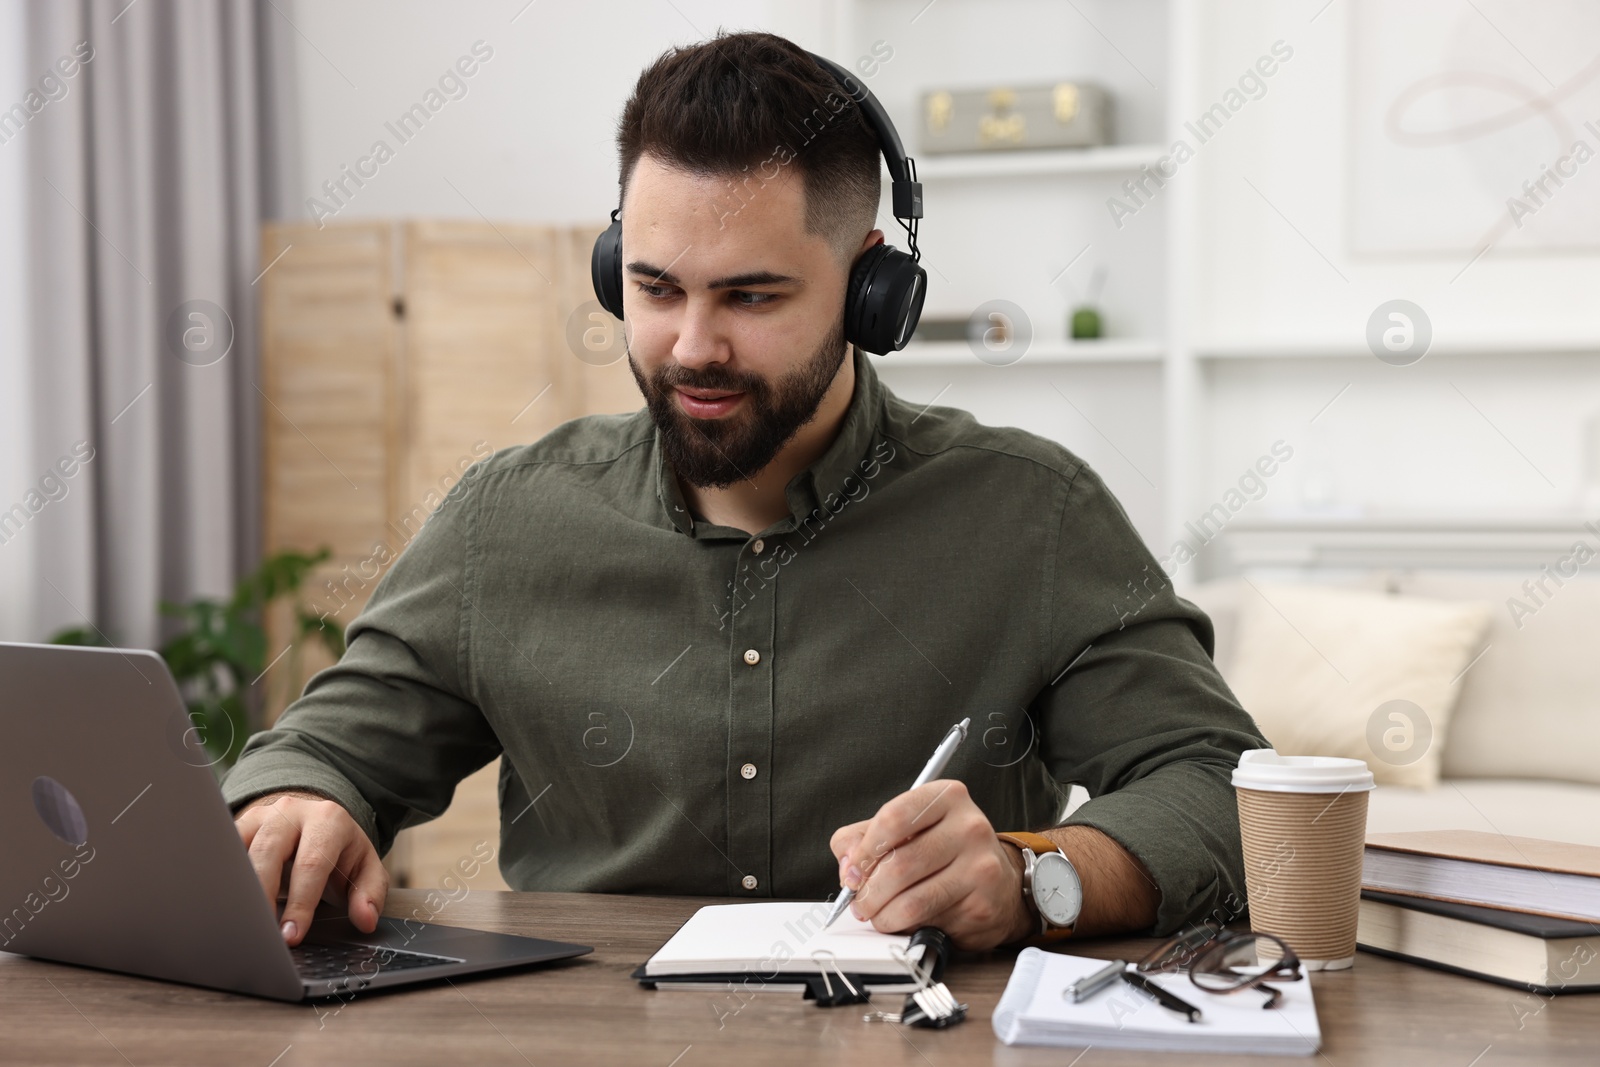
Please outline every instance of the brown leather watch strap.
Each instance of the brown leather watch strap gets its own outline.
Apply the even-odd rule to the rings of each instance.
[[[997,837],[1003,841],[1020,849],[1027,848],[1034,852],[1036,856],[1051,852],[1058,852],[1062,851],[1054,841],[1043,835],[1026,831],[1012,831],[1008,832],[997,832]],[[1028,940],[1049,943],[1063,940],[1072,936],[1076,924],[1066,927],[1050,927],[1040,915],[1042,930]],[[1038,915],[1038,910],[1035,902],[1030,899],[1027,905]]]
[[[1036,855],[1054,851],[1060,851],[1059,846],[1049,838],[1037,833],[1021,831],[1000,832],[996,835],[1001,839],[1020,848],[1025,847],[1031,849]]]

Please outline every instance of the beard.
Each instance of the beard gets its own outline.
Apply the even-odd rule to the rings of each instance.
[[[678,476],[696,487],[722,489],[753,476],[768,465],[799,430],[814,417],[848,350],[842,322],[812,355],[773,384],[758,375],[736,373],[717,363],[695,372],[671,361],[646,378],[629,351],[628,363],[658,429],[667,461]],[[745,393],[738,409],[720,418],[704,419],[689,415],[676,400],[675,387]]]

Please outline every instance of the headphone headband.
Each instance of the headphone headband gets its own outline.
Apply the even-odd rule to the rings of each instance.
[[[923,216],[922,203],[922,188],[915,175],[915,163],[905,152],[897,131],[880,102],[860,81],[845,68],[828,58],[808,52],[816,62],[840,84],[851,99],[861,106],[865,118],[876,134],[892,179],[892,211],[897,219],[919,219]],[[914,232],[912,232],[912,250],[916,254]]]

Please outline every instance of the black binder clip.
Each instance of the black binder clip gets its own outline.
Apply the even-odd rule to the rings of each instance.
[[[922,1028],[943,1029],[964,1021],[969,1006],[957,1002],[944,983],[931,978],[949,951],[948,940],[941,931],[932,930],[943,941],[943,945],[929,944],[923,954],[924,967],[912,961],[908,954],[896,947],[891,951],[917,983],[918,989],[906,997],[900,1013],[873,1011],[863,1015],[864,1021],[884,1021]],[[914,937],[913,944],[919,943]]]
[[[831,950],[819,949],[811,953],[811,958],[818,963],[821,983],[814,978],[807,978],[804,999],[814,999],[819,1007],[830,1007],[866,1003],[870,998],[871,993],[864,988],[858,990],[838,966],[835,954]],[[833,961],[833,968],[843,987],[836,990],[828,974],[828,961],[821,959],[824,955]]]

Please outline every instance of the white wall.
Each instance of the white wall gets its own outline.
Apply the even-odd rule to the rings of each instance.
[[[1261,507],[1374,515],[1545,515],[1572,512],[1581,496],[1583,427],[1600,405],[1600,248],[1532,253],[1507,240],[1467,268],[1472,252],[1367,256],[1352,249],[1351,151],[1354,95],[1362,88],[1352,36],[1366,0],[1333,5],[1314,22],[1307,21],[1321,4],[1209,3],[1202,52],[1211,92],[1219,94],[1277,38],[1290,43],[1295,55],[1271,80],[1268,93],[1239,112],[1184,170],[1200,183],[1197,329],[1201,339],[1298,344],[1352,351],[1355,358],[1234,360],[1209,363],[1205,493],[1215,494],[1277,437],[1293,442],[1298,451]],[[1527,62],[1559,84],[1594,59],[1594,41],[1507,0],[1447,7],[1435,31],[1446,35],[1474,33],[1537,93],[1548,89]],[[1435,351],[1410,367],[1391,367],[1366,354],[1365,323],[1376,306],[1395,297],[1414,301],[1432,318]],[[1600,199],[1600,164],[1593,165],[1549,204],[1545,221],[1573,220]],[[1407,176],[1406,196],[1451,184],[1486,146],[1470,142],[1450,151],[1441,169]],[[1551,142],[1534,138],[1488,146],[1505,155],[1507,172],[1533,175],[1555,158]],[[1451,354],[1450,348],[1504,341],[1500,355]],[[1543,354],[1528,349],[1550,341],[1575,344],[1574,354]],[[1312,424],[1312,417],[1348,383],[1349,390]],[[1417,79],[1435,69],[1418,57]]]
[[[1600,340],[1600,249],[1553,254],[1517,253],[1511,240],[1460,274],[1472,255],[1443,252],[1382,259],[1350,251],[1351,207],[1346,190],[1350,180],[1351,101],[1360,77],[1350,37],[1364,0],[1334,4],[1313,23],[1306,20],[1321,4],[1231,0],[1208,3],[1202,52],[1214,92],[1219,94],[1277,38],[1293,46],[1295,55],[1270,81],[1270,92],[1241,111],[1191,164],[1202,181],[1205,206],[1201,219],[1207,262],[1202,272],[1201,333],[1220,338],[1244,335],[1361,342],[1367,315],[1383,300],[1406,296],[1430,312],[1439,345],[1481,338],[1585,337]],[[1594,59],[1597,41],[1536,17],[1515,0],[1476,0],[1476,6],[1511,39],[1502,46],[1531,92],[1549,89],[1516,53],[1524,53],[1558,84]],[[1578,211],[1580,201],[1600,197],[1600,173],[1585,173],[1548,209],[1556,215]],[[1553,141],[1506,145],[1522,157],[1510,173],[1534,175],[1555,157]],[[1253,183],[1349,281],[1345,281],[1246,184]],[[1450,170],[1472,167],[1476,142],[1450,150]],[[1469,4],[1448,4],[1448,11],[1494,35]],[[1437,118],[1425,114],[1409,121],[1420,126]],[[1414,73],[1419,79],[1430,71],[1420,59]],[[1447,31],[1454,21],[1440,19],[1434,26]],[[1492,100],[1477,102],[1487,111],[1500,105]],[[1427,189],[1429,177],[1407,176]],[[1505,187],[1497,200],[1519,190]]]
[[[562,223],[602,221],[615,205],[616,185],[615,123],[641,69],[669,46],[694,42],[718,29],[770,29],[815,50],[828,48],[827,5],[705,0],[634,0],[588,4],[517,0],[296,0],[273,5],[293,21],[299,103],[298,190],[285,193],[301,217],[312,217],[304,202],[384,138],[396,153],[336,217],[421,216],[535,220]],[[414,138],[402,145],[384,127],[422,97],[480,39],[493,54],[466,82],[466,96],[448,101]]]
[[[26,295],[26,254],[22,236],[25,221],[22,190],[27,139],[26,131],[0,146],[0,308],[0,510],[10,509],[36,481],[40,473],[34,470],[28,400],[30,392],[27,338],[29,325]],[[39,640],[41,635],[31,632],[32,604],[32,542],[41,533],[33,523],[0,547],[0,640]],[[0,0],[0,99],[6,107],[23,97],[25,86],[37,76],[24,69],[22,4],[17,0]]]

